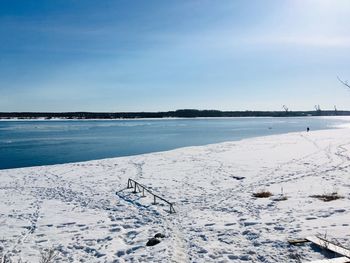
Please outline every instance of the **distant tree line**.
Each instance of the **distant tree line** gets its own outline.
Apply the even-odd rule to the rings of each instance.
[[[311,111],[237,111],[230,111],[208,110],[182,109],[174,111],[160,112],[0,112],[0,118],[5,119],[15,118],[24,119],[32,119],[41,118],[50,119],[54,118],[75,119],[124,119],[147,118],[184,118],[207,117],[292,117],[315,116],[333,116],[337,115],[341,116],[350,115],[350,111],[328,110],[322,110],[318,107],[317,110]]]

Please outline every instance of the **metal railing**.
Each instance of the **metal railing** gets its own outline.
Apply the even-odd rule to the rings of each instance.
[[[173,203],[172,203],[161,197],[153,193],[153,192],[143,185],[134,180],[129,178],[128,180],[127,189],[134,189],[133,193],[139,193],[141,192],[143,197],[145,197],[145,191],[152,195],[153,195],[153,203],[154,205],[157,204],[157,199],[158,199],[168,204],[170,209],[169,210],[170,213],[174,213],[177,211],[175,211]]]

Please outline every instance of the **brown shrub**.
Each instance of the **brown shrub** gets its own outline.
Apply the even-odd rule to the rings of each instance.
[[[267,191],[262,191],[254,193],[253,192],[253,197],[260,198],[267,198],[273,195],[271,192]]]
[[[333,193],[318,195],[312,195],[309,197],[316,198],[325,202],[327,202],[343,198],[343,196],[340,196],[337,192],[333,192]]]

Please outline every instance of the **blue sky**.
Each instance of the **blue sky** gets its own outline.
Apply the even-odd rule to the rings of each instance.
[[[157,111],[187,108],[230,110],[281,110],[284,103],[292,110],[312,110],[316,103],[323,109],[331,109],[335,105],[340,109],[350,109],[350,92],[337,81],[337,75],[350,81],[350,0],[255,0],[250,1],[224,0],[131,1],[47,0],[26,1],[0,0],[0,111]]]

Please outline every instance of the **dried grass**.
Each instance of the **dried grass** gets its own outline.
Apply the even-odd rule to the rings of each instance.
[[[259,192],[253,193],[253,197],[258,198],[267,198],[272,196],[273,194],[271,192],[267,191],[261,191]]]
[[[309,197],[316,198],[325,202],[333,201],[339,199],[343,198],[344,197],[340,195],[336,192],[333,192],[333,193],[318,195],[312,195]]]

